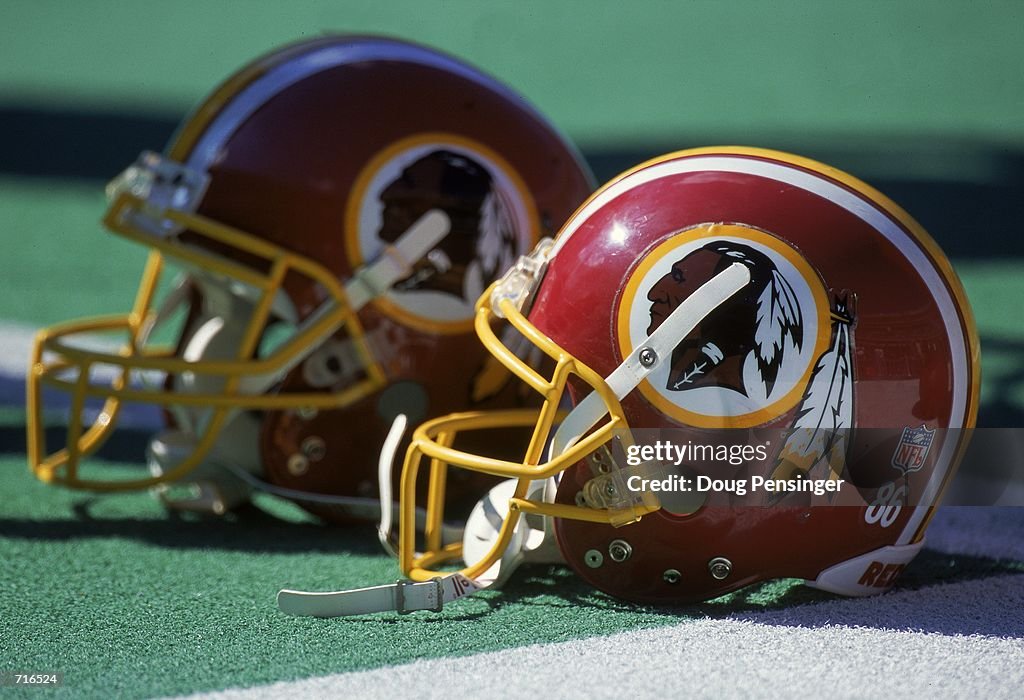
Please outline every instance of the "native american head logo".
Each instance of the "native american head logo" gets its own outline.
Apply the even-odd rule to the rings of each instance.
[[[361,175],[350,203],[348,245],[360,260],[375,258],[386,245],[393,244],[425,213],[436,208],[446,213],[450,222],[450,231],[433,250],[414,264],[411,273],[396,283],[386,297],[388,305],[435,331],[457,326],[461,331],[472,316],[475,303],[484,290],[533,245],[536,230],[534,208],[522,183],[507,164],[483,146],[455,136],[429,134],[403,140],[375,157]]]
[[[671,312],[705,282],[734,262],[740,262],[750,269],[751,281],[748,287],[714,310],[673,350],[670,372],[665,383],[667,391],[685,391],[704,386],[717,386],[749,396],[755,392],[746,385],[751,378],[760,384],[756,393],[771,396],[789,347],[799,352],[804,343],[803,311],[794,289],[767,255],[748,245],[725,240],[711,242],[679,259],[649,291],[647,297],[651,304],[648,334],[652,333]],[[757,372],[752,378],[744,371],[744,367],[751,357]]]
[[[430,151],[409,165],[379,194],[383,208],[382,221],[378,236],[382,241],[393,243],[417,220],[430,209],[442,209],[451,220],[451,231],[429,255],[418,263],[410,275],[395,284],[398,291],[435,290],[459,297],[471,304],[475,302],[486,286],[513,263],[517,253],[515,225],[510,205],[495,188],[492,176],[480,162],[447,149]]]
[[[631,272],[619,301],[617,321],[618,341],[623,357],[640,345],[686,300],[727,267],[738,262],[748,269],[751,279],[745,287],[700,319],[690,332],[676,343],[669,359],[653,369],[638,390],[663,413],[684,424],[700,427],[753,427],[772,422],[785,415],[799,415],[822,403],[824,377],[831,372],[818,364],[836,357],[841,367],[834,376],[834,386],[850,388],[842,375],[851,369],[849,335],[837,332],[836,304],[820,274],[802,254],[779,236],[740,224],[713,223],[687,229],[668,238],[646,254]],[[835,398],[843,404],[844,388]]]
[[[854,415],[852,328],[855,316],[855,295],[847,291],[831,292],[820,275],[796,249],[770,233],[735,224],[708,224],[670,238],[648,254],[628,281],[619,316],[619,342],[623,352],[644,342],[678,306],[731,264],[739,262],[748,268],[751,280],[743,289],[715,308],[675,345],[669,361],[653,371],[639,389],[659,410],[685,424],[711,428],[751,427],[770,424],[786,430],[769,475],[785,479],[823,470],[833,479],[843,471]]]

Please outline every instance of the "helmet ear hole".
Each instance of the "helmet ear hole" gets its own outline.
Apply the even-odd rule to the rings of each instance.
[[[410,381],[396,381],[382,391],[376,399],[376,409],[379,416],[388,424],[392,423],[399,414],[405,414],[409,423],[416,424],[426,419],[429,413],[430,397],[428,392],[421,383]],[[462,470],[456,470],[452,476],[460,475]]]
[[[705,503],[707,499],[707,493],[694,489],[667,489],[657,494],[662,508],[666,513],[677,516],[690,516],[697,512]],[[697,471],[685,465],[672,470],[679,476],[679,483],[696,483]]]
[[[302,366],[302,376],[306,383],[313,388],[325,388],[337,386],[341,382],[355,373],[358,366],[357,359],[353,350],[349,344],[336,338],[331,338],[314,351],[305,361]]]

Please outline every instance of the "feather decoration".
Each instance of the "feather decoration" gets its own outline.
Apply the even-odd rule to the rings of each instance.
[[[498,278],[515,263],[515,252],[516,246],[515,227],[511,217],[510,207],[497,191],[492,190],[485,199],[480,211],[479,234],[476,244],[476,256],[480,263],[484,277],[487,281],[484,287],[492,281]],[[471,301],[476,302],[476,296]]]
[[[806,474],[826,456],[830,471],[828,479],[837,479],[845,467],[846,448],[853,421],[853,381],[849,322],[837,318],[835,325],[835,339],[831,348],[820,357],[810,380],[797,417],[780,452],[779,461],[771,478],[788,480],[799,474]]]
[[[464,279],[464,298],[473,305],[490,282],[498,278],[515,263],[516,242],[510,206],[504,200],[497,191],[493,190],[487,196],[482,206],[476,250],[476,257]],[[482,402],[501,392],[511,379],[511,373],[494,355],[487,355],[482,366],[473,379],[471,398],[474,403]],[[520,359],[535,368],[539,366],[540,358],[531,354],[533,346],[509,324],[501,333],[502,343]]]
[[[803,338],[802,315],[794,290],[777,269],[772,269],[770,282],[765,286],[757,301],[755,336],[755,354],[766,396],[771,394],[782,362],[787,337],[791,337],[795,346],[801,349]]]

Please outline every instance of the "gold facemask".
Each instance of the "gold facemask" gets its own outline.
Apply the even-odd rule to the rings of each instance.
[[[738,262],[717,275],[678,307],[663,324],[606,379],[538,330],[524,315],[544,271],[552,242],[544,241],[481,297],[476,306],[475,329],[482,343],[502,365],[544,398],[540,409],[455,414],[428,421],[415,429],[402,471],[399,556],[402,573],[415,581],[426,581],[445,573],[438,568],[463,556],[463,544],[442,542],[445,483],[449,467],[457,467],[517,481],[499,532],[487,554],[457,572],[473,581],[492,568],[506,552],[522,516],[542,516],[623,526],[659,509],[660,503],[651,492],[630,492],[609,447],[614,440],[624,449],[633,443],[620,402],[698,322],[749,282],[749,271]],[[453,449],[454,438],[462,431],[534,427],[529,446],[520,463],[494,459]],[[584,459],[592,463],[596,473],[583,490],[585,497],[578,505],[556,504],[527,494],[540,494],[534,483],[554,477]],[[507,320],[531,346],[539,349],[556,363],[550,378],[543,376],[498,338],[492,326],[496,316]],[[416,553],[416,483],[424,458],[430,461],[423,552]],[[571,376],[577,378],[591,391],[569,414],[559,410]]]
[[[314,410],[345,407],[379,389],[385,382],[384,372],[369,351],[357,313],[361,307],[411,272],[412,266],[448,233],[448,218],[436,209],[426,214],[376,260],[361,267],[344,283],[322,265],[252,235],[196,213],[209,177],[152,153],[146,153],[108,186],[109,207],[103,222],[111,231],[151,248],[132,310],[127,314],[71,321],[41,330],[34,341],[27,381],[27,439],[29,467],[41,481],[97,491],[119,491],[143,488],[180,479],[199,466],[233,416],[240,410]],[[192,361],[175,354],[172,348],[149,345],[148,339],[162,312],[154,308],[154,298],[166,257],[252,296],[252,311],[239,340],[234,358]],[[81,461],[95,452],[114,431],[124,404],[131,402],[204,412],[192,454],[159,476],[112,481],[84,478],[79,475]],[[351,338],[362,376],[341,390],[279,394],[267,391],[326,338],[342,329]],[[255,357],[260,340],[284,297],[283,284],[288,275],[318,286],[327,300],[295,326],[294,333],[264,357]],[[71,400],[65,447],[46,454],[43,386],[65,392]],[[143,375],[156,372],[165,376],[201,376],[219,390],[185,393],[169,390],[163,381],[141,386]],[[261,263],[262,272],[181,240],[179,234],[186,231]],[[97,333],[119,333],[123,342],[117,350],[99,351],[83,348],[81,340]],[[87,399],[103,399],[103,405],[92,425],[84,426],[83,415]],[[114,377],[109,383],[96,380],[97,373]]]

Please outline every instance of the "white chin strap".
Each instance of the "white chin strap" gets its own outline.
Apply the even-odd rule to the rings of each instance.
[[[550,519],[545,517],[542,528],[531,527],[528,516],[522,516],[508,546],[499,561],[475,580],[458,573],[418,583],[401,580],[394,584],[345,591],[321,593],[281,590],[277,599],[280,610],[288,615],[325,617],[348,616],[393,611],[403,614],[419,610],[440,611],[444,604],[505,581],[518,566],[527,561],[546,562],[559,560]],[[620,401],[665,360],[671,357],[672,350],[708,315],[749,283],[750,270],[741,263],[733,263],[702,286],[681,303],[649,337],[642,343],[604,380]],[[516,481],[510,480],[496,487],[476,506],[467,523],[463,541],[463,554],[468,567],[491,552],[508,512],[508,503],[514,492]],[[588,395],[566,417],[553,437],[549,452],[549,459],[564,453],[607,414],[607,408],[596,391]],[[553,501],[555,482],[551,479],[532,483],[526,498],[541,497],[545,503]],[[385,522],[382,517],[381,532]]]
[[[388,293],[395,283],[411,274],[415,265],[432,251],[450,232],[451,223],[447,213],[434,208],[422,216],[391,245],[386,245],[374,261],[356,269],[345,285],[346,302],[350,311],[356,313],[372,300]],[[296,366],[307,358],[310,353],[298,353],[274,374],[244,378],[241,389],[246,393],[257,394],[266,392]],[[331,299],[312,312],[296,330],[296,336],[337,308],[336,300]],[[310,339],[309,344],[310,351],[318,347],[341,327],[340,322],[329,326],[317,337]]]
[[[323,617],[353,616],[388,611],[393,611],[403,614],[420,610],[440,611],[444,604],[492,586],[501,585],[522,563],[563,563],[549,519],[544,519],[542,529],[534,528],[526,516],[519,519],[505,552],[489,569],[473,580],[458,573],[418,583],[400,580],[394,584],[345,591],[320,593],[283,590],[279,592],[277,600],[280,609],[288,615]],[[468,567],[481,560],[491,551],[498,538],[518,482],[514,480],[506,480],[493,488],[474,508],[466,524],[463,546],[463,557]],[[527,495],[530,500],[553,500],[556,487],[554,479],[533,482]]]
[[[378,536],[380,543],[386,552],[397,558],[398,554],[394,547],[391,537],[393,518],[392,475],[394,458],[407,425],[407,418],[403,413],[395,417],[383,444],[379,457],[378,466],[378,481],[380,505],[380,518],[378,526]]]
[[[383,549],[394,558],[399,557],[392,534],[393,524],[396,514],[400,512],[400,503],[392,499],[393,473],[394,458],[397,452],[407,425],[407,417],[403,414],[399,414],[395,418],[383,444],[379,457],[378,466],[379,519],[378,526],[378,539]],[[455,542],[463,537],[463,528],[442,522],[442,542]],[[425,528],[426,518],[426,510],[418,507],[415,511],[418,532]]]
[[[502,555],[494,564],[476,578],[476,583],[482,588],[503,585],[520,565],[525,563],[540,564],[564,563],[553,529],[553,519],[535,515],[520,515],[509,543]],[[466,566],[473,566],[487,557],[500,537],[501,528],[508,517],[510,501],[514,496],[519,481],[512,479],[504,481],[490,490],[475,506],[467,521],[463,541],[462,556]],[[557,478],[552,478],[531,482],[525,497],[528,501],[552,503],[557,490]]]
[[[630,393],[665,360],[670,359],[674,349],[708,315],[750,282],[750,270],[740,262],[732,264],[705,283],[682,302],[656,330],[643,342],[639,344],[604,381],[620,402]],[[607,407],[595,390],[584,398],[561,423],[549,446],[549,459],[562,454],[569,449],[607,414]]]
[[[345,286],[345,290],[349,307],[353,310],[359,310],[371,300],[388,292],[396,282],[412,274],[414,266],[437,246],[450,233],[451,223],[447,214],[438,208],[427,212],[391,245],[386,245],[382,252],[374,262],[357,269]]]

